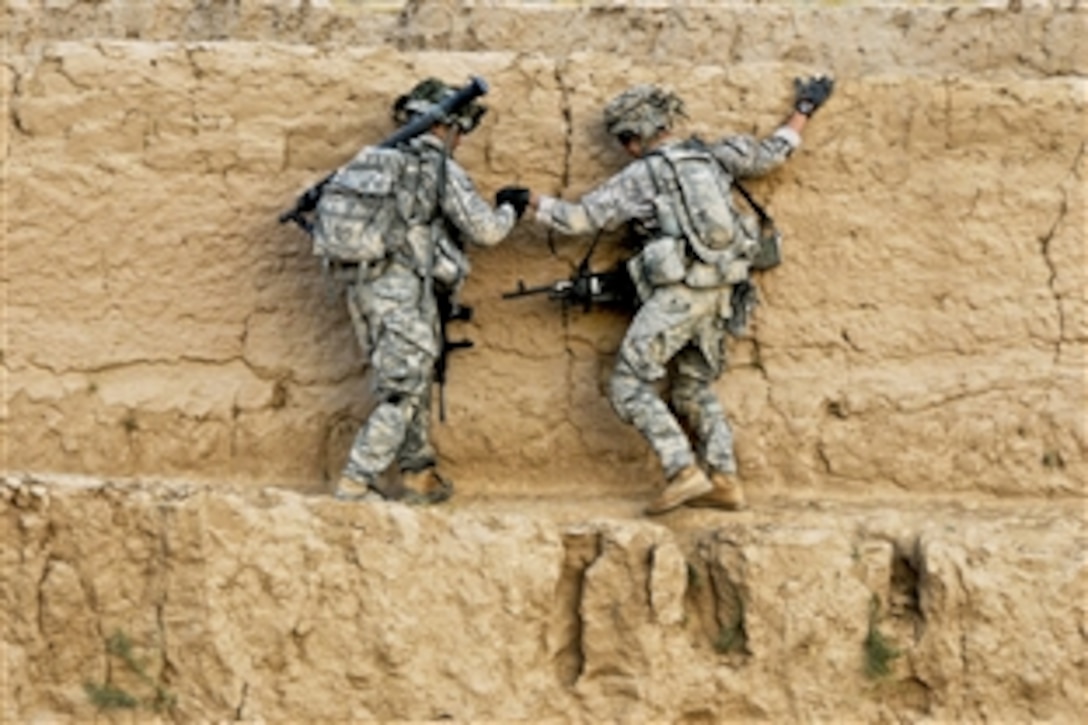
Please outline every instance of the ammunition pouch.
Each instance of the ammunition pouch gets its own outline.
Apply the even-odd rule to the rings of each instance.
[[[687,263],[683,240],[675,237],[668,236],[658,238],[646,244],[642,250],[632,260],[639,269],[639,274],[650,286],[657,287],[678,283],[683,280],[686,273]]]
[[[646,301],[655,289],[684,281],[687,270],[687,262],[683,240],[675,237],[665,236],[653,240],[646,244],[641,251],[627,262],[627,268],[640,300]]]
[[[454,245],[445,232],[433,224],[429,225],[418,224],[408,227],[405,252],[411,266],[422,279],[429,275],[439,287],[454,290],[468,274],[470,266],[466,255]],[[426,269],[429,263],[431,270]]]
[[[695,289],[717,288],[735,284],[747,279],[750,266],[749,261],[742,259],[736,259],[724,265],[724,269],[718,265],[708,264],[698,260],[692,263],[684,279],[685,284],[689,287]]]
[[[742,222],[741,226],[746,237],[743,253],[744,257],[749,260],[751,269],[761,271],[778,266],[782,262],[781,234],[777,229],[772,219],[764,212],[758,219],[750,215],[741,215]],[[749,202],[754,205],[754,199]]]
[[[782,260],[781,233],[771,225],[765,225],[760,232],[758,248],[751,261],[751,268],[760,271],[770,269],[779,265]]]
[[[434,256],[431,274],[436,283],[448,289],[454,289],[467,277],[470,270],[470,266],[467,256],[453,244],[446,234],[440,234],[434,249]]]

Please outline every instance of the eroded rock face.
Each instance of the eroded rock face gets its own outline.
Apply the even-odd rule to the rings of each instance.
[[[8,478],[0,486],[2,640],[7,668],[3,696],[8,720],[95,714],[86,686],[116,688],[137,700],[136,711],[150,715],[159,697],[164,715],[191,720],[500,719],[796,719],[1073,721],[1083,702],[1086,570],[1082,522],[1075,507],[1014,507],[799,505],[733,515],[687,510],[657,522],[589,514],[577,525],[539,513],[485,511],[470,504],[421,510],[398,504],[347,504],[281,490],[213,489],[181,485],[74,484],[70,481]],[[118,641],[127,641],[136,669],[119,653]]]
[[[1084,703],[1085,645],[1083,504],[1086,488],[1085,84],[1088,13],[1080,2],[813,8],[778,2],[716,8],[489,7],[425,0],[395,12],[368,2],[15,0],[3,8],[10,46],[0,67],[5,235],[2,271],[2,509],[0,675],[3,720],[92,716],[94,699],[135,695],[142,716],[158,708],[189,719],[491,718],[658,719],[1073,719]],[[566,277],[591,241],[547,237],[524,222],[500,248],[471,251],[475,274],[463,293],[475,320],[454,330],[477,344],[453,356],[437,444],[460,493],[449,508],[349,507],[321,497],[368,405],[366,374],[343,308],[300,233],[275,221],[300,192],[358,149],[390,133],[389,104],[422,75],[488,79],[490,115],[457,153],[486,197],[512,180],[572,199],[620,168],[625,159],[599,128],[602,103],[632,82],[667,82],[687,100],[689,133],[771,132],[789,107],[793,76],[829,69],[839,83],[786,168],[750,185],[786,233],[786,264],[759,278],[764,300],[750,335],[730,345],[731,368],[720,384],[754,511],[731,517],[692,511],[649,523],[638,512],[661,476],[642,439],[616,420],[602,393],[626,319],[621,313],[562,311],[545,299],[501,301],[502,290]],[[901,652],[883,678],[864,674],[879,667],[882,635]],[[602,268],[621,252],[609,237],[598,252]],[[80,486],[42,471],[89,476]]]

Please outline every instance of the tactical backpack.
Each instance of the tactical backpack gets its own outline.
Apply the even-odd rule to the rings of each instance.
[[[313,253],[327,260],[343,263],[366,263],[382,259],[403,232],[415,209],[420,176],[420,160],[417,155],[403,148],[365,147],[350,161],[334,173],[323,189],[317,205],[313,234]]]
[[[781,260],[780,236],[771,218],[699,139],[693,138],[685,143],[651,152],[650,156],[662,158],[671,173],[659,174],[651,163],[650,167],[659,195],[655,203],[664,234],[686,238],[695,256],[708,265],[718,265],[732,258],[745,259],[752,269],[762,270],[777,266]],[[751,206],[758,220],[738,214],[730,202],[730,182]]]
[[[655,204],[662,233],[670,236],[687,238],[697,256],[710,263],[715,254],[733,246],[737,237],[735,213],[728,201],[729,187],[716,160],[708,151],[690,144],[662,148],[648,154],[649,167],[658,193]],[[664,163],[654,163],[655,157]]]

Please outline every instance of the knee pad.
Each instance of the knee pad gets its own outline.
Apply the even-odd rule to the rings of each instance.
[[[391,415],[394,410],[397,415],[405,420],[410,420],[414,417],[422,402],[418,396],[411,395],[401,391],[385,390],[378,392],[378,402],[372,415],[380,409],[386,409]]]

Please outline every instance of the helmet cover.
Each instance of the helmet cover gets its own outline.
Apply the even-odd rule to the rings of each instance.
[[[642,84],[631,87],[610,101],[604,109],[604,120],[607,132],[616,137],[630,135],[645,141],[652,138],[662,131],[671,129],[676,118],[684,116],[683,101],[672,92],[654,85]]]

